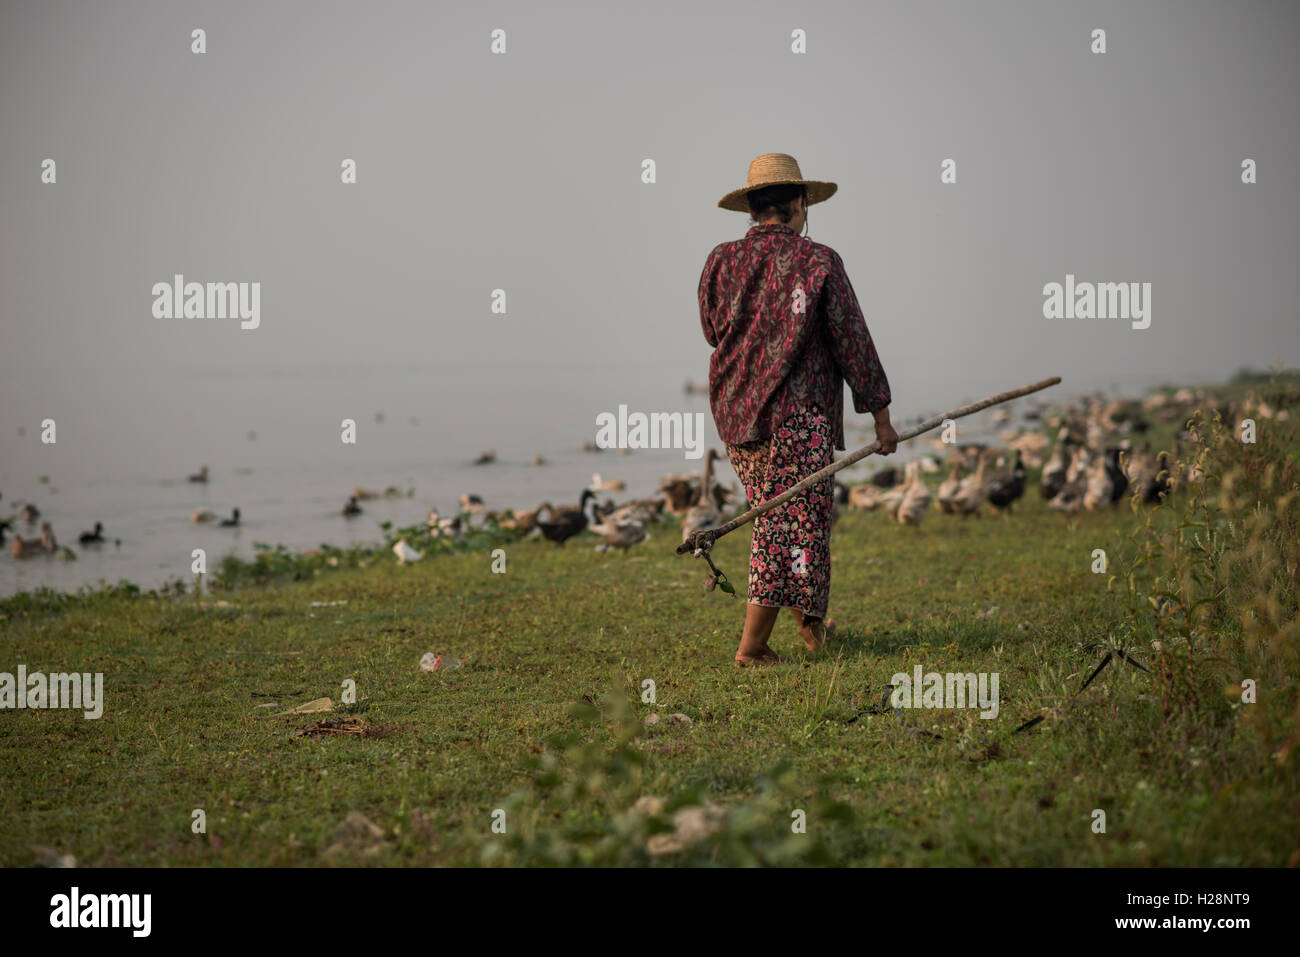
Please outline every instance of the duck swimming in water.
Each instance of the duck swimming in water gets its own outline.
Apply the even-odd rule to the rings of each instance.
[[[42,534],[40,538],[26,539],[16,535],[11,548],[11,555],[17,559],[29,558],[39,554],[51,554],[56,550],[57,546],[50,523],[47,521],[42,523]]]

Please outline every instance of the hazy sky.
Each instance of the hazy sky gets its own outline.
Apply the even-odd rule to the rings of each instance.
[[[1093,383],[1228,375],[1239,367],[1300,360],[1300,317],[1293,285],[1300,260],[1300,191],[1297,187],[1300,3],[673,2],[633,3],[1,2],[0,11],[0,368],[11,388],[116,392],[151,389],[151,369],[259,367],[346,376],[349,369],[395,362],[429,369],[432,390],[439,365],[484,365],[482,402],[491,402],[492,365],[552,370],[558,387],[572,386],[582,362],[625,370],[626,379],[705,377],[708,352],[697,325],[696,282],[709,249],[744,232],[747,217],[715,208],[758,152],[792,152],[807,176],[839,182],[839,194],[811,211],[810,234],[842,254],[899,399],[980,394],[1056,373]],[[151,286],[180,272],[193,281],[261,281],[261,327],[153,318]],[[1042,286],[1070,274],[1091,282],[1152,282],[1152,327],[1137,332],[1121,321],[1044,319]],[[508,316],[489,313],[491,289],[507,290]],[[1240,183],[1240,161],[1257,160],[1259,183]],[[358,184],[339,183],[344,158],[357,160]],[[1090,31],[1106,29],[1108,53],[1090,53]],[[939,183],[943,159],[957,161],[957,184]],[[193,28],[207,30],[207,53],[190,53]],[[507,54],[490,53],[492,29],[506,30]],[[56,159],[57,185],[41,184],[41,162]],[[789,52],[794,28],[807,31],[807,54]],[[658,183],[641,183],[642,159],[656,160]]]

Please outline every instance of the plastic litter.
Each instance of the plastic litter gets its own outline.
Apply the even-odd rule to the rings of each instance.
[[[421,657],[419,665],[422,670],[434,672],[439,671],[453,671],[464,665],[469,659],[461,659],[427,652]]]
[[[394,552],[398,558],[399,564],[405,564],[421,560],[423,557],[422,553],[413,548],[404,540],[400,540],[392,546]]]

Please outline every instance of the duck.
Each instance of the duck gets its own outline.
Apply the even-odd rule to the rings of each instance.
[[[1086,473],[1082,506],[1086,511],[1094,512],[1111,505],[1114,488],[1114,482],[1106,467],[1107,462],[1105,456],[1097,456],[1092,460]]]
[[[548,521],[537,521],[537,526],[548,540],[553,541],[558,547],[587,527],[588,519],[586,512],[587,502],[595,497],[590,488],[583,488],[578,506],[561,506],[548,509]]]
[[[920,464],[916,460],[907,464],[905,471],[904,494],[895,516],[899,524],[919,525],[930,505],[932,497],[929,489],[920,477]]]
[[[584,440],[582,444],[582,451],[589,453],[598,453],[602,451],[601,447],[595,442],[591,440]]]
[[[544,510],[549,511],[551,506],[548,502],[544,502],[536,508],[529,510],[514,513],[510,516],[499,519],[498,524],[500,528],[510,531],[514,531],[526,534],[536,528],[538,516]]]
[[[853,485],[848,488],[848,505],[851,510],[873,510],[881,506],[881,490],[869,482],[861,484]]]
[[[879,488],[886,489],[895,487],[899,482],[898,470],[893,465],[882,469],[873,474],[870,480],[873,485]]]
[[[488,450],[480,453],[474,463],[476,465],[484,465],[494,463],[497,457],[495,450]]]
[[[546,458],[542,455],[538,454],[533,456],[531,460],[531,465],[536,466],[543,466],[547,464]]]
[[[660,498],[649,498],[626,503],[607,512],[606,519],[616,523],[627,522],[638,522],[645,525],[662,522],[666,503]]]
[[[197,473],[188,476],[189,483],[207,483],[209,479],[209,468],[204,464]]]
[[[485,510],[484,500],[479,495],[471,493],[462,493],[459,498],[459,504],[462,512],[473,514],[478,514]]]
[[[219,527],[238,527],[240,524],[240,510],[237,508],[233,508],[231,518],[220,520]]]
[[[1009,441],[1010,448],[1023,454],[1026,468],[1038,468],[1045,465],[1049,440],[1042,432],[1022,432]]]
[[[1024,495],[1026,483],[1026,472],[1021,452],[1016,450],[1015,461],[1010,473],[996,477],[989,483],[988,498],[990,506],[997,510],[1010,510],[1013,503]]]
[[[953,461],[949,477],[939,484],[937,491],[936,503],[940,511],[944,513],[954,513],[955,509],[952,503],[952,499],[957,493],[963,477],[964,471],[963,460],[959,458]]]
[[[664,497],[666,509],[674,515],[684,516],[691,506],[693,498],[693,486],[690,476],[678,474],[663,476],[658,490]]]
[[[50,554],[57,550],[57,544],[50,524],[47,520],[41,525],[42,534],[40,538],[25,539],[20,536],[15,535],[11,548],[11,555],[17,559],[21,559],[33,557],[39,554]]]
[[[626,482],[621,480],[604,480],[599,473],[592,473],[590,488],[594,491],[626,491]]]
[[[1080,448],[1072,454],[1062,483],[1058,491],[1049,502],[1049,507],[1067,514],[1073,514],[1082,507],[1087,488],[1088,473],[1091,462],[1090,452],[1085,448]]]
[[[967,442],[956,446],[955,451],[962,459],[966,468],[972,472],[976,469],[981,459],[990,447],[985,443]]]
[[[1055,498],[1065,484],[1067,474],[1072,458],[1072,452],[1068,438],[1062,434],[1042,471],[1039,488],[1041,497],[1049,501]]]
[[[1156,456],[1151,453],[1149,443],[1144,443],[1143,447],[1128,454],[1126,471],[1129,478],[1131,487],[1144,489],[1158,471]]]
[[[988,485],[986,479],[988,460],[987,455],[979,454],[978,465],[974,474],[962,479],[955,494],[950,499],[954,512],[966,516],[980,514],[980,509],[988,497]]]
[[[693,503],[682,522],[682,540],[687,541],[697,531],[707,528],[715,527],[721,523],[721,513],[711,500],[708,493],[711,486],[714,461],[718,458],[717,450],[710,448],[707,454],[702,478]]]
[[[192,522],[197,523],[205,523],[215,521],[216,515],[212,509],[198,509],[192,513],[191,518]]]
[[[79,537],[79,542],[84,545],[86,544],[101,543],[105,540],[102,535],[103,523],[98,521],[94,525],[94,531],[83,531]]]
[[[1117,504],[1128,490],[1130,483],[1129,478],[1125,473],[1121,457],[1123,450],[1119,447],[1107,448],[1107,454],[1103,461],[1106,472],[1112,483],[1112,489],[1110,499],[1110,504]]]
[[[907,490],[905,480],[879,494],[879,504],[891,517],[895,516],[902,502]]]
[[[428,513],[427,522],[431,537],[445,537],[454,538],[460,535],[463,527],[463,523],[461,515],[449,517],[441,517],[436,508],[430,508]]]
[[[347,517],[350,517],[362,514],[362,510],[355,495],[349,497],[345,505],[342,510],[342,514]]]
[[[729,507],[735,500],[738,494],[734,481],[725,487],[720,483],[714,482],[710,491],[710,495],[716,508],[721,511]]]
[[[588,525],[588,530],[602,538],[606,546],[626,551],[632,546],[647,540],[650,536],[643,522],[632,520],[617,521],[612,514],[604,514],[598,510],[594,510],[597,521]]]
[[[27,503],[22,506],[18,513],[19,517],[29,524],[34,524],[40,516],[40,510],[33,504]]]

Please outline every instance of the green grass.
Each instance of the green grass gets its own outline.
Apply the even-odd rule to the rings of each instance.
[[[704,563],[675,556],[676,525],[664,526],[629,555],[595,553],[583,537],[560,549],[542,541],[509,545],[507,573],[493,575],[487,551],[442,554],[405,568],[384,554],[362,568],[318,569],[305,581],[276,582],[200,597],[106,591],[64,602],[5,602],[0,670],[105,672],[106,706],[98,722],[64,710],[0,713],[0,864],[31,864],[34,846],[49,846],[90,866],[551,863],[831,863],[874,865],[1279,865],[1296,845],[1293,772],[1276,770],[1225,696],[1211,707],[1163,715],[1158,679],[1128,667],[1110,666],[1077,698],[1073,696],[1110,641],[1133,634],[1120,595],[1090,570],[1094,547],[1118,555],[1138,519],[1126,508],[1070,520],[1045,508],[1032,489],[1014,515],[965,520],[931,513],[920,528],[898,527],[879,514],[845,514],[834,531],[831,613],[840,628],[828,652],[806,654],[787,615],[772,643],[798,660],[761,670],[733,666],[744,601],[703,591]],[[913,711],[906,720],[941,737],[906,731],[893,715],[853,715],[878,700],[892,675],[920,663],[928,671],[999,672],[1002,714],[988,722],[972,712]],[[321,717],[274,714],[312,697],[339,697],[344,679],[356,680],[359,716],[384,734],[314,739],[291,734]],[[678,805],[720,805],[726,820],[711,840],[657,858],[644,850]],[[718,543],[714,558],[743,592],[749,535],[742,530]],[[416,661],[428,650],[472,659],[448,675],[420,672]],[[383,830],[382,839],[358,839],[339,827],[356,810]],[[666,811],[648,818],[629,809],[646,794],[668,799]],[[686,714],[691,725],[642,725],[649,712]],[[191,810],[206,811],[207,835],[191,834]],[[1055,709],[1030,733],[1012,731],[1045,709]],[[793,810],[807,812],[807,834],[791,834]],[[271,709],[255,694],[299,693]],[[1093,809],[1106,811],[1106,833],[1092,833]],[[658,688],[655,705],[640,701],[646,678]],[[490,829],[497,808],[506,811],[506,834]],[[1151,666],[1152,652],[1127,640],[1134,654]]]

